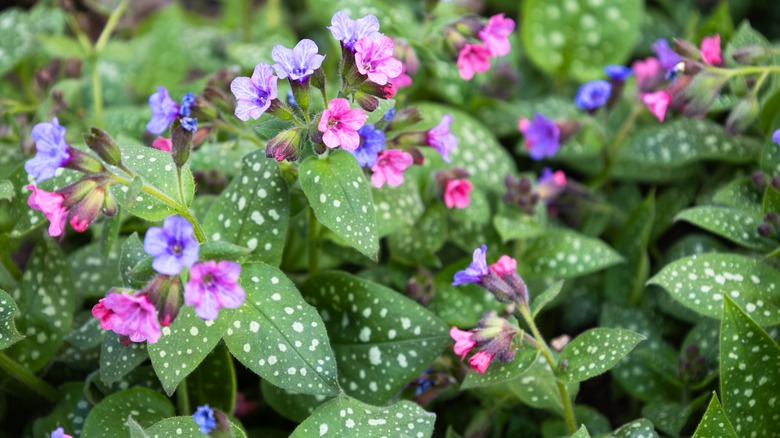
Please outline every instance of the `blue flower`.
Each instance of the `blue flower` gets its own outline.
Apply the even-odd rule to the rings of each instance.
[[[363,38],[368,37],[374,39],[381,35],[379,32],[380,25],[376,16],[370,14],[356,20],[352,20],[344,11],[339,11],[332,17],[331,24],[328,28],[331,32],[335,39],[339,40],[345,48],[354,51],[354,46],[357,41]]]
[[[599,108],[607,103],[611,92],[612,86],[610,83],[604,80],[597,80],[595,81],[587,82],[580,87],[575,98],[575,104],[578,108],[589,111]]]
[[[294,107],[298,107],[298,105],[294,97],[294,95],[291,89],[287,91],[287,101],[290,105]]]
[[[292,50],[281,45],[275,46],[272,50],[272,58],[276,62],[273,67],[277,75],[280,79],[290,78],[292,80],[303,81],[321,66],[325,56],[317,54],[318,48],[315,42],[309,39],[302,39]]]
[[[65,434],[64,430],[62,427],[58,427],[58,428],[51,432],[50,438],[73,438],[72,436]]]
[[[388,121],[392,120],[395,115],[396,111],[395,108],[391,108],[383,115],[383,119],[386,121]]]
[[[192,417],[195,422],[200,428],[200,432],[203,434],[207,434],[214,430],[218,426],[215,418],[213,409],[207,404],[198,407],[196,411],[192,416]]]
[[[532,121],[522,119],[520,125],[520,129],[525,137],[525,145],[531,158],[535,160],[540,160],[545,157],[551,157],[555,155],[560,147],[560,129],[553,120],[548,119],[542,115],[537,113]]]
[[[486,260],[486,254],[487,248],[485,244],[481,244],[481,248],[474,249],[472,263],[464,270],[457,272],[454,276],[453,286],[456,286],[468,283],[481,284],[483,277],[489,274],[489,270]]]
[[[197,123],[198,119],[196,118],[186,117],[182,117],[180,120],[181,126],[186,130],[194,133],[197,129]]]
[[[184,96],[181,101],[179,111],[179,115],[183,117],[190,117],[191,113],[191,108],[195,101],[196,97],[194,94],[188,92]]]
[[[674,67],[683,58],[671,49],[668,43],[665,39],[659,39],[651,46],[656,55],[663,69],[668,70]]]
[[[26,172],[40,182],[53,177],[57,169],[67,163],[70,158],[69,147],[65,141],[65,137],[66,129],[59,124],[57,118],[53,118],[51,123],[44,122],[38,124],[33,127],[31,136],[36,145],[36,153],[35,157],[27,161],[24,167]]]
[[[158,92],[151,95],[147,101],[152,111],[152,117],[146,126],[147,131],[157,135],[162,134],[179,115],[180,108],[178,104],[170,97],[166,88],[158,85]]]
[[[167,275],[178,275],[185,266],[190,267],[198,260],[199,250],[199,242],[195,239],[192,225],[185,219],[180,216],[171,216],[164,221],[162,227],[151,227],[147,232],[144,239],[144,249],[149,255],[154,257],[152,266],[157,272]]]
[[[773,132],[772,139],[779,147],[780,145],[780,129],[779,129]]]
[[[604,72],[607,77],[612,80],[618,82],[623,82],[630,77],[634,73],[630,67],[619,65],[609,65],[604,68]]]
[[[357,149],[353,151],[349,151],[357,160],[361,167],[371,167],[375,165],[378,158],[378,154],[385,149],[385,135],[384,131],[376,129],[374,124],[369,124],[362,127],[357,131],[360,136],[360,143]]]

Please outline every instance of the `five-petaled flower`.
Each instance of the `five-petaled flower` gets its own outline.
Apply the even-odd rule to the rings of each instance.
[[[235,112],[236,117],[245,122],[251,118],[257,120],[270,106],[272,101],[277,98],[277,77],[273,75],[273,70],[270,65],[263,63],[259,63],[255,68],[251,77],[237,77],[231,83],[230,87],[232,92],[235,96],[237,101]]]
[[[465,80],[471,80],[476,73],[484,73],[490,69],[490,59],[491,52],[487,47],[477,44],[467,44],[460,50],[457,61],[457,65],[461,78]]]
[[[41,211],[50,222],[48,230],[49,235],[55,237],[63,234],[69,213],[68,209],[63,206],[64,196],[55,192],[48,192],[40,189],[33,185],[27,185],[25,188],[32,191],[28,199],[28,205],[35,210]]]
[[[217,318],[219,309],[224,308],[234,309],[240,306],[245,301],[245,291],[238,283],[241,270],[240,264],[229,261],[212,261],[197,263],[192,266],[189,273],[190,277],[185,286],[184,292],[185,304],[193,306],[196,314],[199,318],[206,320],[213,320]]]
[[[360,137],[360,144],[358,148],[349,152],[355,157],[361,167],[371,167],[375,165],[379,154],[385,149],[386,143],[386,139],[384,131],[376,128],[374,124],[369,124],[362,127],[357,131]]]
[[[155,306],[145,294],[132,294],[130,290],[122,289],[113,289],[92,308],[92,315],[100,320],[101,329],[113,331],[118,334],[126,336],[133,342],[140,342],[147,341],[152,344],[157,342],[161,336],[161,330]]]
[[[427,136],[427,144],[439,152],[445,162],[450,163],[449,153],[458,146],[458,139],[450,130],[450,126],[453,120],[453,116],[449,114],[445,114],[437,125],[428,131]]]
[[[536,113],[532,121],[525,119],[520,119],[519,124],[519,129],[525,137],[525,145],[531,158],[535,160],[540,160],[546,157],[552,157],[557,153],[560,147],[560,129],[555,122],[547,118],[541,114]]]
[[[486,259],[487,246],[483,243],[481,247],[474,250],[471,264],[464,270],[457,272],[454,276],[453,286],[457,286],[468,283],[481,284],[483,277],[489,275],[489,270]]]
[[[334,148],[341,147],[347,150],[353,150],[357,149],[360,143],[360,137],[357,130],[362,127],[367,119],[367,115],[361,109],[351,109],[348,99],[342,98],[335,98],[330,101],[327,108],[322,114],[318,126],[318,130],[323,133],[322,138],[325,145],[330,148]]]
[[[36,145],[36,153],[35,157],[27,161],[24,166],[26,172],[40,182],[53,177],[57,169],[67,163],[70,158],[69,147],[65,140],[66,129],[60,125],[57,118],[53,118],[51,123],[44,122],[36,124],[32,130],[31,136]]]
[[[190,267],[197,261],[199,252],[199,245],[194,236],[193,226],[185,219],[180,216],[169,216],[163,223],[163,227],[151,227],[146,233],[144,240],[144,250],[154,258],[152,266],[157,272],[167,275],[178,275],[184,267]]]
[[[289,79],[301,82],[307,79],[314,71],[320,67],[325,57],[318,54],[318,48],[315,42],[309,39],[302,39],[292,50],[281,45],[276,45],[272,50],[272,58],[276,62],[273,67],[277,75],[280,79],[290,78]]]
[[[482,351],[475,354],[470,358],[468,362],[473,370],[480,374],[484,374],[487,369],[494,358],[493,354]]]
[[[515,24],[514,20],[507,18],[506,19],[503,13],[491,16],[488,22],[477,34],[489,51],[491,56],[503,56],[508,54],[511,48],[508,37],[515,28]]]
[[[375,188],[380,188],[386,183],[392,187],[396,187],[402,184],[404,180],[403,173],[406,169],[412,165],[414,160],[410,153],[395,149],[391,149],[379,153],[376,163],[372,167],[371,181]]]
[[[196,411],[192,416],[193,420],[199,427],[200,432],[203,434],[207,434],[216,429],[217,423],[215,418],[213,409],[207,404],[198,407]]]
[[[358,71],[362,74],[367,76],[369,81],[382,85],[386,84],[388,80],[399,76],[403,70],[403,64],[398,60],[393,57],[394,46],[393,39],[383,35],[375,39],[368,37],[360,39],[355,45],[355,60]]]
[[[355,44],[360,40],[365,38],[376,39],[381,35],[379,32],[380,25],[376,16],[369,14],[356,20],[352,20],[344,11],[339,11],[331,18],[331,24],[328,28],[336,40],[340,41],[344,48],[354,51]]]

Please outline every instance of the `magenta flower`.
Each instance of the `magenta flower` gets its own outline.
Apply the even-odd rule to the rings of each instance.
[[[361,109],[351,109],[348,100],[343,98],[335,98],[328,103],[328,107],[322,114],[318,126],[318,130],[323,133],[322,139],[326,146],[330,148],[336,148],[340,146],[345,149],[351,151],[357,149],[360,143],[360,137],[357,130],[361,128],[365,123],[367,116]]]
[[[412,165],[414,161],[412,155],[407,152],[395,149],[382,151],[379,155],[376,162],[372,168],[371,181],[375,188],[380,188],[386,183],[392,187],[396,187],[402,184],[404,180],[403,173],[406,169]]]
[[[476,344],[476,343],[472,338],[473,333],[470,331],[464,331],[453,326],[449,332],[450,336],[455,342],[454,349],[454,353],[461,356],[461,362]]]
[[[169,216],[163,223],[162,227],[151,227],[146,233],[144,240],[144,250],[155,259],[151,265],[157,272],[167,275],[178,275],[184,267],[190,267],[198,260],[199,248],[198,242],[195,238],[192,225],[185,219],[180,216]]]
[[[472,183],[467,179],[451,179],[446,182],[444,193],[444,201],[446,206],[450,209],[454,208],[463,209],[467,207],[470,203],[470,194],[473,189]]]
[[[33,185],[27,185],[25,188],[32,191],[28,199],[28,205],[35,210],[41,211],[50,222],[48,230],[49,235],[53,237],[62,235],[70,212],[62,205],[65,197],[60,194],[55,192],[49,192],[39,189]]]
[[[721,39],[719,34],[716,34],[712,37],[704,37],[701,43],[701,53],[703,61],[707,64],[714,66],[718,66],[723,62],[721,54]]]
[[[389,82],[397,89],[411,86],[413,82],[412,78],[407,73],[407,65],[402,63],[402,67],[401,72],[397,77],[393,78],[389,78]]]
[[[537,182],[536,193],[540,200],[547,202],[554,200],[556,198],[562,193],[566,186],[567,180],[564,172],[559,170],[553,173],[549,168],[544,168],[540,177]]]
[[[471,264],[464,270],[457,272],[454,276],[453,286],[457,286],[469,283],[478,284],[482,284],[482,278],[490,274],[486,260],[486,253],[487,249],[486,245],[482,244],[481,247],[474,250]]]
[[[93,221],[97,218],[101,211],[105,198],[105,190],[101,187],[97,187],[86,194],[78,204],[71,208],[71,216],[69,222],[74,229],[79,232],[84,232]]]
[[[36,145],[36,156],[26,162],[24,167],[26,172],[40,182],[53,177],[57,169],[66,164],[71,157],[69,151],[69,147],[65,140],[66,129],[59,124],[56,116],[51,123],[44,122],[36,124],[32,129],[31,136]]]
[[[440,121],[435,127],[428,131],[428,145],[436,149],[441,155],[445,162],[450,163],[449,153],[453,150],[457,148],[458,143],[458,139],[455,135],[451,133],[450,128],[453,118],[451,114],[445,114]]]
[[[640,91],[646,92],[651,91],[659,85],[663,79],[664,74],[661,70],[661,65],[657,58],[651,57],[642,60],[637,60],[632,65],[632,69],[636,77],[637,82],[637,86]]]
[[[140,342],[147,341],[152,344],[157,342],[161,336],[161,330],[155,307],[148,299],[146,295],[134,295],[123,289],[121,294],[112,290],[91,309],[93,316],[100,319],[101,328],[113,331],[118,334],[128,336],[132,342]]]
[[[389,79],[398,77],[402,72],[403,64],[398,60],[393,57],[394,48],[394,44],[391,38],[382,35],[375,39],[367,37],[359,40],[355,45],[355,59],[357,68],[360,73],[368,76],[368,80],[377,84],[382,85],[386,84]]]
[[[490,68],[490,63],[489,58],[491,53],[489,49],[482,45],[470,44],[466,44],[460,51],[457,61],[457,65],[461,79],[468,80],[472,79],[475,73],[482,73],[488,71]]]
[[[490,265],[489,269],[501,277],[514,273],[517,269],[517,261],[513,258],[507,255],[502,255],[497,262]]]
[[[212,261],[195,264],[190,270],[190,278],[184,289],[185,304],[193,306],[198,317],[205,320],[213,320],[217,318],[219,309],[224,308],[234,309],[240,306],[245,301],[245,290],[238,284],[241,268],[239,264],[228,261]]]
[[[560,147],[560,129],[555,122],[538,113],[534,117],[532,121],[525,119],[520,119],[519,124],[519,129],[525,137],[525,145],[531,158],[535,160],[540,160],[545,157],[551,157],[555,155]]]
[[[474,355],[470,358],[468,362],[472,369],[473,370],[480,374],[484,374],[494,357],[494,355],[483,351],[480,351]]]
[[[672,97],[668,90],[662,90],[654,93],[641,93],[640,95],[642,100],[647,106],[651,113],[652,113],[657,117],[660,122],[664,122],[665,115]]]
[[[303,81],[311,75],[314,71],[320,67],[325,57],[318,54],[318,48],[315,42],[309,39],[302,39],[292,50],[281,45],[276,45],[272,50],[272,58],[276,63],[272,66],[276,72],[277,76],[281,79],[289,78],[291,80]]]
[[[171,152],[172,144],[171,140],[165,137],[159,136],[152,142],[152,147],[159,150],[166,152]]]
[[[158,86],[158,92],[149,96],[148,103],[152,111],[152,117],[146,126],[147,131],[153,134],[158,135],[164,132],[168,127],[179,115],[180,109],[178,103],[171,98],[166,88],[162,86]]]
[[[331,32],[334,38],[340,41],[343,47],[353,51],[356,43],[363,38],[377,39],[381,34],[379,32],[380,25],[376,16],[369,14],[357,20],[352,20],[344,11],[340,11],[332,16],[331,24],[328,28]]]
[[[509,53],[511,46],[508,37],[515,28],[515,24],[514,20],[507,18],[501,13],[491,17],[483,29],[478,32],[479,37],[489,51],[491,56],[503,56]]]
[[[272,100],[277,98],[277,79],[273,74],[273,70],[269,64],[261,63],[256,65],[251,78],[245,77],[237,77],[231,83],[231,90],[236,97],[237,103],[235,110],[236,117],[243,121],[247,121],[250,117],[255,120],[261,117],[264,112],[270,107]]]

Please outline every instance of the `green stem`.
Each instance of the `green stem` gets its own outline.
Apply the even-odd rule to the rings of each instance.
[[[327,95],[326,86],[324,86],[320,89],[321,93],[324,107],[328,108],[327,107],[329,101]]]
[[[7,235],[3,235],[0,239],[0,246],[7,250],[5,251],[0,251],[0,262],[8,273],[17,281],[21,279],[22,273],[13,261],[10,255],[7,251],[10,247],[8,244],[9,239]]]
[[[769,71],[764,71],[756,82],[751,92],[752,96],[756,97],[762,86],[768,77],[770,73]]]
[[[100,53],[105,47],[109,39],[111,34],[116,27],[121,16],[127,8],[128,0],[122,0],[116,8],[111,14],[94,47],[96,53]]]
[[[601,187],[609,180],[616,156],[621,148],[626,137],[630,132],[634,125],[641,111],[641,107],[635,104],[632,109],[629,115],[615,136],[610,144],[605,147],[604,152],[604,170],[596,178],[592,183],[588,184],[591,189],[596,189]]]
[[[316,274],[318,270],[319,242],[319,224],[313,209],[309,206],[307,215],[308,217],[308,266],[309,274],[312,275]]]
[[[237,135],[239,137],[250,141],[256,145],[261,148],[265,146],[258,138],[253,135],[247,134],[241,129],[231,124],[227,123],[223,121],[219,121],[214,125],[219,128]]]
[[[178,385],[176,390],[177,406],[180,416],[188,416],[192,413],[190,405],[189,395],[186,378],[184,378]]]
[[[34,391],[48,400],[55,403],[59,397],[58,391],[46,382],[9,357],[5,353],[0,353],[0,369],[2,369],[9,375],[18,380]]]
[[[92,67],[93,65],[92,74],[93,102],[96,121],[98,125],[102,125],[102,116],[103,108],[102,91],[101,80],[98,67],[99,59],[96,53],[94,54],[92,60]]]
[[[185,200],[183,192],[183,187],[182,176],[181,167],[177,167],[177,174],[178,188],[181,205],[185,205]]]

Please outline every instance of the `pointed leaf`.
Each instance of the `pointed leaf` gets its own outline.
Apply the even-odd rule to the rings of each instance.
[[[538,354],[538,350],[527,345],[523,350],[518,351],[514,359],[507,363],[493,362],[483,375],[470,370],[460,387],[463,390],[478,387],[487,386],[504,382],[514,379],[526,372],[536,361]]]
[[[612,438],[659,438],[659,436],[656,432],[653,425],[649,420],[643,418],[638,420],[633,421],[622,426],[613,432],[610,436]]]
[[[411,227],[406,227],[390,235],[388,239],[388,247],[393,258],[399,262],[409,266],[430,265],[438,265],[439,261],[435,254],[446,243],[447,233],[447,221],[446,211],[442,205],[432,205],[425,213],[419,221]]]
[[[118,267],[119,260],[124,241],[114,246],[106,255],[102,255],[99,242],[94,242],[80,248],[69,255],[68,261],[74,276],[74,289],[79,297],[88,298],[102,298],[110,288],[120,286],[122,282]]]
[[[15,303],[11,297],[4,291],[0,290],[0,351],[4,350],[20,340],[24,337],[18,331],[14,319],[17,312],[17,308]]]
[[[540,409],[548,409],[563,416],[564,410],[559,390],[557,381],[549,365],[543,357],[539,355],[536,361],[530,369],[516,379],[497,385],[498,387],[506,389],[528,406]],[[571,398],[577,393],[579,386],[578,382],[565,383]]]
[[[158,437],[163,438],[172,437],[199,438],[205,436],[200,431],[200,426],[197,425],[191,416],[179,416],[171,418],[167,418],[154,424],[146,429],[146,434],[150,437],[156,438]],[[234,438],[246,438],[246,435],[239,425],[232,418],[228,417],[230,423],[231,431],[227,436]]]
[[[524,262],[518,267],[524,275],[549,277],[559,279],[565,279],[580,276],[603,269],[621,262],[621,256],[602,241],[582,235],[576,232],[562,229],[547,231],[538,237],[528,241],[527,247],[521,258]]]
[[[134,420],[142,427],[146,427],[160,420],[174,415],[174,407],[166,397],[155,391],[144,388],[134,388],[108,396],[95,406],[89,414],[85,421],[82,438],[95,438],[128,436],[129,430],[127,423],[128,416],[132,415]]]
[[[333,397],[322,395],[310,395],[291,392],[274,386],[264,380],[261,382],[262,398],[271,408],[282,416],[298,423],[302,422],[313,413],[316,408],[332,398]]]
[[[712,399],[692,438],[707,438],[715,436],[720,436],[724,438],[738,438],[738,437],[717,398],[717,394],[713,392]]]
[[[136,368],[149,357],[147,351],[147,347],[146,343],[131,343],[126,346],[120,341],[120,336],[112,332],[107,332],[103,338],[100,359],[100,379],[106,386],[121,379]]]
[[[417,184],[413,178],[405,178],[404,183],[397,187],[384,186],[380,189],[372,188],[379,237],[389,235],[403,228],[413,226],[423,214],[426,208],[420,196]]]
[[[559,380],[566,382],[583,381],[589,379],[605,372],[611,368],[621,359],[633,350],[636,345],[646,338],[642,335],[629,330],[605,328],[594,328],[579,335],[566,346],[560,355],[559,362],[566,361],[567,365],[558,376]]]
[[[148,258],[143,245],[137,233],[133,233],[130,237],[128,237],[122,246],[119,261],[119,274],[125,287],[142,287],[144,283],[133,280],[129,277],[129,273],[143,260]]]
[[[718,206],[700,206],[684,210],[678,214],[675,220],[683,220],[730,240],[747,248],[765,251],[773,249],[777,246],[770,239],[760,236],[756,230],[761,220],[734,208]]]
[[[531,305],[532,314],[535,318],[543,309],[547,304],[555,299],[560,293],[564,283],[562,280],[558,282],[554,283],[550,286],[541,294],[534,298]]]

